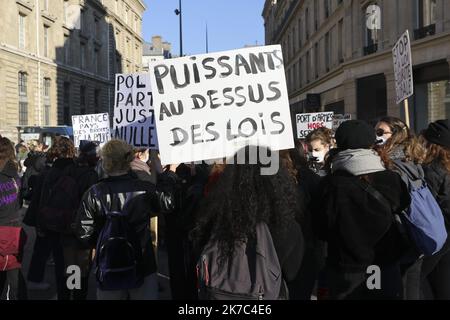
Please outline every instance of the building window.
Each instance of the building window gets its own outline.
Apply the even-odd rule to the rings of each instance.
[[[315,0],[314,1],[314,30],[316,31],[318,30],[319,20],[319,1]]]
[[[80,43],[80,67],[83,71],[85,69],[85,65],[86,51],[86,47],[84,43]]]
[[[424,38],[428,36],[434,35],[436,32],[436,0],[417,0],[417,14],[418,12],[417,19],[418,29],[414,30],[414,36],[416,40]]]
[[[94,113],[100,113],[100,89],[96,89],[94,92]]]
[[[27,74],[24,72],[20,72],[18,73],[18,77],[19,109],[19,125],[27,125],[28,123],[28,111],[27,90]]]
[[[324,8],[325,18],[328,18],[330,14],[330,0],[324,0]]]
[[[50,118],[51,106],[46,104],[44,106],[44,125],[50,125]]]
[[[51,79],[48,78],[44,78],[44,98],[49,98],[50,96],[50,91]]]
[[[301,22],[302,22],[300,18],[298,21],[298,37],[299,47],[301,50],[302,46],[302,31]]]
[[[50,123],[50,114],[51,104],[50,93],[51,79],[48,78],[44,78],[44,95],[43,93],[44,99],[44,123],[45,125],[49,125]]]
[[[68,35],[64,35],[64,61],[66,64],[70,64],[70,37]]]
[[[301,71],[303,67],[303,61],[301,57],[299,60],[298,68],[299,82],[299,88],[302,88],[303,84],[303,75],[302,77],[303,73]]]
[[[343,19],[341,19],[338,24],[338,55],[339,63],[340,63],[344,62],[343,51]]]
[[[325,65],[326,71],[327,73],[330,69],[331,61],[331,52],[330,48],[331,48],[330,34],[328,31],[325,36]]]
[[[45,25],[44,25],[43,29],[44,35],[44,40],[43,38],[44,44],[44,57],[48,57],[49,55],[48,56],[49,43],[48,45],[49,39],[49,27]]]
[[[96,17],[95,19],[95,39],[100,39],[101,32],[100,31],[100,23],[98,19]]]
[[[85,15],[85,10],[81,10],[80,13],[80,31],[83,32],[84,32]]]
[[[68,0],[64,0],[63,7],[63,14],[64,24],[68,25],[67,24],[68,20],[68,8],[69,4]]]
[[[419,27],[426,27],[432,25],[436,23],[436,0],[419,0]]]
[[[312,63],[310,55],[310,51],[308,50],[306,57],[306,83],[308,83],[310,82],[311,68]]]
[[[27,74],[23,72],[20,72],[19,75],[19,95],[22,96],[26,96],[27,94]]]
[[[309,17],[309,8],[306,8],[305,13],[305,30],[306,40],[310,39],[309,38],[309,30],[310,26]]]
[[[320,63],[319,54],[319,46],[318,42],[316,42],[314,47],[314,51],[315,69],[315,78],[317,79],[319,76]]]
[[[95,49],[94,54],[94,64],[96,74],[100,74],[101,69],[100,66],[101,66],[100,51],[97,49]]]
[[[18,19],[20,20],[18,21],[19,25],[19,47],[20,49],[24,49],[25,47],[26,41],[25,43],[26,29],[26,17],[23,15],[21,14],[20,13]]]
[[[374,3],[367,6],[364,10],[364,15],[363,13],[364,21],[364,30],[365,38],[364,55],[368,55],[374,53],[378,51],[379,33],[381,25],[380,19],[381,19],[380,7]]]
[[[69,82],[64,82],[63,102],[63,123],[66,125],[70,125],[71,123],[71,117],[70,119],[71,114],[70,101],[70,92],[71,86]]]
[[[82,85],[80,87],[80,114],[86,114],[86,87]]]

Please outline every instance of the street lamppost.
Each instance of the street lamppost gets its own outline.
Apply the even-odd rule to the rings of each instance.
[[[182,27],[182,7],[181,0],[179,0],[179,9],[176,9],[175,12],[176,15],[179,16],[180,38],[180,57],[184,56],[183,55],[183,44]]]

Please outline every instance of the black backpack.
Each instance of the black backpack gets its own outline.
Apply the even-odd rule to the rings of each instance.
[[[75,167],[70,165],[62,170],[62,175],[54,182],[49,180],[52,178],[49,175],[45,178],[41,198],[41,204],[38,216],[38,225],[46,230],[68,234],[72,233],[72,226],[75,215],[80,205],[80,198],[77,178],[74,173]]]
[[[97,185],[93,188],[97,199],[99,200],[106,219],[105,223],[98,237],[96,249],[95,263],[96,271],[96,276],[99,289],[104,291],[117,290],[125,290],[139,288],[143,283],[143,277],[138,269],[139,262],[142,260],[142,250],[139,238],[136,232],[128,223],[128,214],[127,209],[129,201],[133,198],[133,193],[127,193],[125,202],[122,211],[112,211],[103,203],[102,196]]]
[[[268,226],[264,223],[259,223],[256,228],[256,238],[255,243],[244,242],[236,243],[234,253],[232,259],[228,259],[227,263],[223,267],[219,266],[218,261],[219,248],[217,241],[210,241],[203,250],[197,265],[197,274],[200,300],[279,300],[288,298],[288,292],[286,284],[283,278],[281,267],[278,258]]]

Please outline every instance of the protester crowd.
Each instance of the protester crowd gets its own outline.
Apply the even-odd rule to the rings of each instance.
[[[184,164],[161,167],[157,152],[143,148],[134,148],[121,140],[111,140],[101,148],[97,143],[84,141],[76,148],[68,137],[56,137],[49,149],[38,141],[16,145],[6,138],[0,137],[0,295],[5,289],[8,299],[26,300],[28,290],[49,290],[50,286],[43,281],[48,260],[53,258],[58,300],[86,300],[89,285],[96,286],[98,300],[136,299],[141,300],[158,300],[158,264],[149,220],[157,215],[163,219],[162,240],[167,251],[172,299],[178,300],[219,299],[276,299],[309,300],[315,295],[319,300],[366,299],[411,300],[450,300],[450,239],[446,238],[450,225],[450,123],[447,119],[435,122],[416,136],[402,120],[389,117],[380,120],[374,128],[362,121],[352,120],[342,123],[336,132],[325,128],[316,129],[303,141],[297,141],[295,149],[280,151],[280,168],[275,175],[261,175],[262,164]],[[22,224],[35,228],[36,236],[28,273],[23,275],[21,263],[27,238]],[[72,289],[67,285],[71,273],[66,272],[70,266],[80,267],[81,287]],[[250,154],[258,147],[249,146],[241,151]],[[95,273],[96,284],[88,283],[91,272]]]

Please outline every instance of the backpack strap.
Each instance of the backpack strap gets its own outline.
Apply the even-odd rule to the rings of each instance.
[[[369,183],[364,181],[358,177],[356,177],[355,183],[367,193],[369,194],[375,199],[382,205],[390,211],[394,211],[392,207],[390,206],[390,202],[382,193],[377,190]]]

